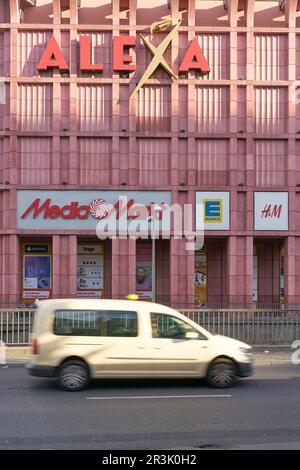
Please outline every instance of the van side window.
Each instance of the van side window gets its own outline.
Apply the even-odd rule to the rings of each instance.
[[[203,335],[199,331],[194,329],[191,325],[180,319],[171,315],[165,314],[155,313],[151,313],[152,337],[155,338],[181,339],[185,339],[186,332],[195,332],[199,335],[199,339],[208,339]]]
[[[54,329],[54,335],[61,335],[84,336],[105,336],[128,337],[133,337],[137,336],[137,313],[130,311],[78,310],[55,310]]]

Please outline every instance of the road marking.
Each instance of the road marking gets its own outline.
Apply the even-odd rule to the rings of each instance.
[[[86,397],[87,400],[114,400],[145,399],[170,399],[174,398],[178,399],[187,398],[230,398],[233,396],[228,394],[226,395],[185,395],[155,396],[131,396],[111,397],[107,396],[99,397]]]

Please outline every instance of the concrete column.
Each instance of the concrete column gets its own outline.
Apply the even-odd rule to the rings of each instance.
[[[76,296],[77,288],[77,237],[74,235],[54,235],[52,238],[52,250],[53,254],[52,259],[53,266],[52,267],[52,296],[55,297],[58,295],[61,297],[65,296],[68,297],[72,297]]]
[[[61,255],[60,235],[53,235],[52,240],[52,254],[53,252],[52,259],[52,295],[54,298],[62,294],[61,277],[61,265],[60,261]]]
[[[129,294],[135,293],[136,288],[135,281],[136,259],[136,241],[131,239],[113,239],[112,242],[112,298],[124,298]]]
[[[293,307],[298,301],[300,295],[296,296],[297,291],[295,279],[296,273],[296,264],[300,263],[299,258],[296,258],[296,237],[292,236],[288,236],[284,242],[284,266],[285,288],[285,303],[286,307]]]
[[[252,237],[236,236],[230,236],[227,241],[227,255],[228,297],[228,303],[230,307],[249,306],[252,302],[252,286],[253,264],[253,241]]]
[[[0,235],[0,242],[1,251],[0,264],[0,302],[2,307],[15,307],[19,302],[21,298],[21,280],[20,257],[21,259],[19,237],[16,235]]]
[[[170,302],[172,306],[179,308],[194,308],[194,251],[187,251],[185,246],[187,240],[183,239],[176,240],[171,236],[170,245]]]

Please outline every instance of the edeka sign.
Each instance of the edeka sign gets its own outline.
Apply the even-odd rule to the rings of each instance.
[[[230,192],[218,192],[212,191],[210,192],[196,192],[196,229],[200,228],[200,227],[203,222],[205,230],[229,230],[230,226],[230,203],[229,205],[230,197]]]
[[[143,43],[153,57],[136,87],[131,95],[131,99],[151,76],[160,65],[172,78],[177,79],[176,75],[165,59],[163,55],[180,27],[182,20],[178,19],[174,25],[171,18],[168,18],[154,23],[150,27],[150,34],[153,35],[157,32],[162,31],[173,26],[167,35],[157,47],[152,44],[148,39],[141,34],[140,36]],[[113,70],[120,72],[133,72],[137,69],[129,52],[129,49],[136,46],[136,38],[133,36],[115,36],[113,39]],[[37,66],[38,71],[45,71],[51,68],[56,68],[62,71],[69,71],[69,66],[54,36],[52,36],[43,53]],[[205,74],[210,71],[208,64],[199,45],[196,36],[189,45],[179,68],[179,72],[187,72],[191,70],[197,70]],[[79,43],[80,52],[79,57],[80,71],[103,72],[103,64],[97,64],[92,62],[92,56],[91,35],[85,34],[80,36]]]
[[[17,195],[17,228],[28,230],[95,230],[99,221],[104,224],[108,219],[116,221],[117,228],[123,223],[122,227],[133,220],[148,221],[152,211],[160,209],[159,214],[161,228],[168,231],[170,227],[169,217],[164,216],[164,208],[171,205],[171,194],[167,191],[83,191],[35,190],[18,190]]]

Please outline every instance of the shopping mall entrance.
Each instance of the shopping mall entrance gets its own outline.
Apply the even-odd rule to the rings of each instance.
[[[285,281],[284,258],[284,239],[258,238],[254,239],[253,258],[253,303],[255,307],[263,308],[267,308],[284,305],[285,297]]]

